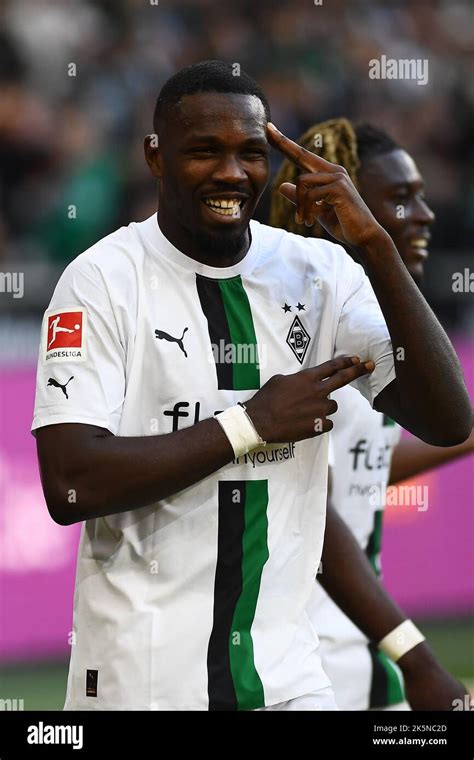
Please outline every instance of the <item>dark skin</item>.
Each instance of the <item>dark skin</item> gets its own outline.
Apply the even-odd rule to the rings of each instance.
[[[422,284],[424,272],[424,265],[429,253],[430,230],[436,218],[425,199],[424,181],[412,157],[403,149],[398,149],[372,158],[362,163],[357,175],[359,192],[376,219],[390,235],[408,271],[418,286]]]
[[[235,264],[245,255],[249,244],[248,222],[268,179],[267,139],[308,172],[299,178],[298,190],[293,186],[283,189],[294,201],[297,193],[300,213],[319,214],[335,235],[363,255],[395,345],[405,345],[407,360],[397,364],[397,377],[376,399],[377,406],[416,434],[442,446],[464,439],[469,433],[466,424],[469,402],[453,349],[439,324],[408,275],[390,238],[373,216],[341,169],[305,151],[267,125],[263,105],[255,96],[207,93],[184,96],[178,109],[172,110],[156,149],[147,138],[144,152],[152,172],[160,181],[159,225],[170,241],[196,260],[220,266]],[[37,432],[38,451],[46,499],[54,519],[65,524],[139,508],[182,490],[219,469],[233,458],[231,448],[217,421],[212,418],[170,435],[133,438],[111,436],[109,432],[93,426],[66,424],[45,427]],[[333,427],[327,416],[336,410],[323,379],[332,376],[337,388],[374,368],[369,356],[352,365],[351,357],[326,364],[324,370],[316,368],[285,376],[275,375],[247,403],[248,411],[261,437],[268,442],[296,441],[315,436],[314,420],[324,419],[323,433]],[[245,200],[236,217],[217,215],[205,205],[203,200],[220,196]],[[70,504],[66,496],[72,487],[77,491],[76,504]],[[323,197],[324,209],[313,203]],[[229,257],[229,240],[236,251]],[[212,239],[212,256],[206,242]]]
[[[372,641],[378,642],[405,620],[406,616],[391,598],[377,578],[370,563],[350,530],[328,499],[326,530],[322,558],[322,574],[318,575],[318,580],[329,595],[356,626]],[[406,698],[413,710],[452,710],[454,699],[463,699],[467,692],[464,686],[450,675],[438,662],[428,644],[425,640],[403,655],[398,661],[404,677]]]
[[[164,235],[179,249],[195,260],[211,266],[230,266],[240,261],[245,255],[250,245],[249,222],[268,181],[269,167],[268,159],[269,151],[264,110],[259,98],[249,96],[206,93],[185,97],[172,111],[169,119],[160,127],[158,148],[153,148],[150,135],[145,141],[145,157],[152,174],[160,183],[159,225]],[[226,216],[218,215],[207,206],[204,199],[236,199],[241,201],[238,214]]]
[[[357,176],[360,193],[377,220],[391,236],[409,273],[418,285],[422,283],[424,263],[427,257],[430,228],[434,221],[434,215],[424,199],[424,182],[412,158],[404,150],[397,150],[372,158],[361,165]],[[318,576],[319,581],[329,595],[370,640],[378,641],[405,620],[405,616],[375,576],[371,564],[348,528],[333,506],[329,495],[324,547],[322,558],[323,574]],[[455,699],[462,699],[467,692],[465,687],[440,666],[427,642],[421,642],[397,661],[403,673],[407,700],[413,710],[451,710]],[[443,448],[429,445],[417,439],[401,441],[394,451],[391,469],[391,483],[403,479],[472,451],[474,438],[472,432],[467,441],[458,446]],[[401,203],[405,214],[399,213]]]
[[[413,158],[404,150],[397,149],[362,162],[357,177],[360,194],[378,221],[391,236],[406,268],[419,288],[423,282],[425,264],[429,255],[430,230],[436,218],[426,202],[424,181]],[[390,484],[413,477],[419,473],[474,452],[474,430],[469,438],[460,445],[448,447],[432,446],[418,439],[405,439],[400,442],[393,453],[390,476]]]
[[[331,163],[305,149],[280,133],[272,124],[268,126],[269,141],[303,171],[294,184],[285,181],[280,187],[280,193],[296,205],[296,219],[312,227],[317,220],[330,235],[352,251],[355,257],[362,262],[383,312],[394,348],[396,378],[375,399],[374,407],[389,416],[425,442],[440,446],[454,445],[467,439],[472,429],[472,412],[458,359],[445,333],[406,269],[391,238],[375,218],[358,193],[344,168]],[[398,359],[398,348],[403,348],[403,359]],[[433,408],[439,416],[434,419]]]
[[[306,165],[306,184],[298,188],[298,210],[304,215],[313,213],[313,201],[323,197],[325,222],[363,257],[396,345],[407,346],[407,367],[397,372],[397,378],[377,397],[378,407],[419,435],[445,446],[468,437],[463,422],[467,399],[457,361],[448,340],[420,295],[409,292],[414,320],[397,320],[402,292],[406,298],[405,271],[391,239],[377,223],[354,188],[334,181],[341,168],[307,161],[297,153],[295,144],[277,137],[267,126],[263,106],[255,96],[200,93],[184,97],[159,136],[159,147],[154,148],[150,139],[145,140],[145,156],[154,176],[160,180],[159,226],[170,242],[196,261],[220,267],[233,265],[244,257],[250,243],[248,222],[268,179],[267,141]],[[118,437],[101,428],[80,424],[58,424],[37,430],[37,445],[44,492],[51,516],[63,525],[145,507],[189,487],[233,460],[233,451],[217,420],[208,419],[182,430],[163,436]],[[328,416],[336,411],[336,404],[327,397],[333,391],[374,370],[370,357],[342,357],[305,371],[272,377],[247,403],[247,409],[261,437],[268,442],[302,441],[332,429]],[[236,216],[220,214],[206,206],[205,199],[241,202]],[[389,255],[391,266],[382,268],[378,262]],[[77,493],[74,504],[67,499],[71,488]],[[437,372],[443,378],[445,385],[432,381]],[[437,409],[439,417],[433,424],[432,407]],[[422,400],[429,395],[434,407]],[[296,188],[287,190],[296,199]],[[407,404],[399,401],[407,393]],[[307,192],[317,193],[313,200]]]

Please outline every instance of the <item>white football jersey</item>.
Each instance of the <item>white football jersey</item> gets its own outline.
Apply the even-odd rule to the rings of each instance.
[[[383,509],[393,450],[400,440],[401,428],[389,418],[373,409],[361,395],[349,385],[333,393],[332,397],[338,404],[338,410],[333,418],[334,426],[330,434],[332,503],[353,533],[362,549],[366,552],[377,574],[381,576],[380,557]],[[307,610],[319,636],[323,666],[332,682],[338,706],[343,710],[361,710],[386,707],[404,700],[402,675],[398,667],[373,645],[329,597],[318,582],[316,584]]]
[[[317,636],[306,610],[320,560],[325,522],[328,436],[324,435],[303,442],[268,445],[239,458],[193,486],[149,506],[85,522],[80,543],[74,603],[75,642],[72,648],[66,709],[252,709],[279,703],[326,687],[329,682],[320,665]],[[297,372],[343,354],[376,361],[375,372],[355,382],[369,402],[395,377],[391,344],[384,319],[363,270],[337,244],[307,239],[252,221],[250,249],[237,265],[220,268],[200,264],[175,248],[160,231],[156,214],[142,223],[133,223],[109,235],[73,261],[61,277],[44,320],[33,428],[59,423],[81,423],[104,427],[117,436],[164,435],[194,424],[252,396],[273,374]]]

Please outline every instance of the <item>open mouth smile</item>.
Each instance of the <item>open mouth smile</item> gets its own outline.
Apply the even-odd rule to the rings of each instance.
[[[429,239],[425,237],[421,237],[417,238],[409,239],[409,244],[410,248],[416,250],[420,257],[424,258],[428,256],[428,247]]]
[[[239,219],[241,215],[241,210],[246,201],[241,198],[217,199],[219,198],[205,198],[203,201],[210,210],[217,215],[231,217]]]

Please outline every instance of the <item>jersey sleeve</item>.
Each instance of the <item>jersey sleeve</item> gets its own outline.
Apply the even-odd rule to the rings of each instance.
[[[91,263],[83,262],[79,265],[74,261],[64,272],[57,285],[48,309],[43,318],[37,373],[35,406],[32,431],[47,425],[63,423],[81,423],[103,427],[116,435],[119,425],[125,390],[125,351],[123,338],[119,332],[108,292],[99,269]]]
[[[372,407],[376,396],[396,377],[391,339],[381,310],[372,287],[362,267],[347,257],[346,262],[347,269],[344,273],[344,280],[350,283],[341,311],[336,331],[334,356],[354,355],[365,361],[372,360],[375,364],[375,369],[371,374],[359,378],[352,383],[370,403]]]

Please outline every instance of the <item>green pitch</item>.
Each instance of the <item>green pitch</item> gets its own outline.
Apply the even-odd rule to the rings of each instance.
[[[67,662],[51,662],[20,664],[0,668],[0,699],[23,699],[24,710],[61,710],[64,703],[67,674]],[[415,621],[426,636],[442,664],[474,691],[474,620],[459,619],[439,622]]]

